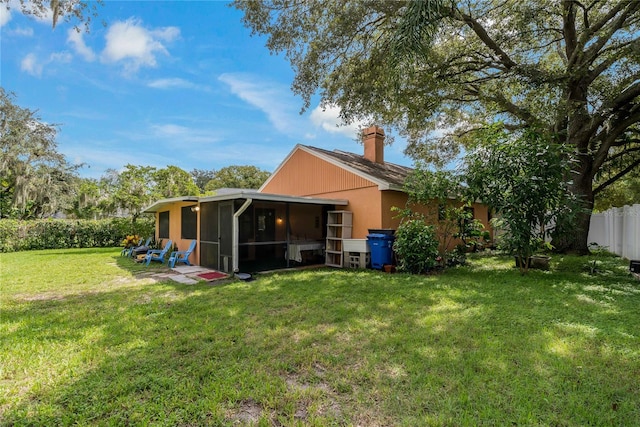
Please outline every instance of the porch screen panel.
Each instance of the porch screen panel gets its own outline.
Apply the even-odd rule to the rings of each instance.
[[[201,243],[200,248],[200,265],[205,267],[212,268],[218,270],[219,268],[218,259],[219,261],[218,245],[210,243]]]
[[[218,239],[218,203],[214,202],[207,202],[205,203],[201,203],[200,208],[201,225],[200,234],[200,240],[204,241],[217,243]]]
[[[220,203],[219,208],[219,258],[220,270],[228,272],[232,269],[233,261],[233,236],[232,227],[234,208],[233,204],[228,202]]]
[[[218,231],[218,203],[214,202],[207,202],[200,205],[200,217],[201,223],[199,248],[200,246],[200,264],[203,266],[216,269],[220,269],[218,264],[219,256]]]

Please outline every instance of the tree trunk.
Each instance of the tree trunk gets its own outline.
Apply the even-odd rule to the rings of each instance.
[[[577,206],[568,206],[562,216],[558,218],[551,243],[557,252],[585,255],[589,253],[588,244],[588,235],[592,210],[594,205],[593,186],[593,172],[594,160],[592,155],[589,151],[589,142],[593,136],[589,132],[589,126],[590,118],[587,106],[587,91],[588,85],[583,79],[569,82],[566,143],[574,148],[575,162],[570,175],[572,182],[570,189],[577,200]]]
[[[556,228],[552,234],[552,244],[555,251],[562,253],[573,253],[581,255],[585,255],[589,254],[588,241],[588,236],[592,211],[594,204],[594,198],[592,188],[592,180],[591,175],[583,173],[575,176],[571,190],[578,200],[577,206],[570,207],[565,214],[558,218]]]

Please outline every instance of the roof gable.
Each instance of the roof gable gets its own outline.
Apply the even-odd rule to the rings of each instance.
[[[260,190],[262,192],[303,196],[312,196],[369,187],[378,188],[378,183],[365,178],[361,175],[353,172],[331,160],[312,152],[299,144],[262,186]]]
[[[303,146],[309,151],[323,157],[331,162],[378,184],[380,190],[387,190],[389,189],[402,191],[405,179],[413,169],[408,167],[403,166],[388,162],[382,164],[371,161],[367,159],[363,156],[348,152],[337,150],[331,151],[309,146]]]
[[[301,150],[313,156],[326,161],[344,170],[354,174],[365,180],[370,181],[378,186],[380,190],[389,190],[404,191],[404,183],[406,178],[414,169],[388,162],[382,164],[373,162],[360,155],[338,150],[331,151],[315,147],[299,144],[297,144],[294,148],[280,164],[260,188],[258,191],[263,191],[285,166],[297,152]]]

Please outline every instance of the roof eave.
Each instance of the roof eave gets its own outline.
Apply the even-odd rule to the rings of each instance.
[[[308,197],[283,195],[257,192],[247,192],[243,191],[241,192],[212,196],[202,197],[199,199],[199,203],[242,199],[252,199],[258,201],[265,201],[289,203],[301,203],[312,204],[347,206],[349,200],[341,199],[331,199]]]
[[[390,183],[386,183],[386,184],[378,186],[379,190],[384,191],[384,190],[388,190],[402,192],[406,192],[406,191],[403,186],[402,186],[395,184]]]
[[[193,202],[197,203],[200,199],[196,196],[182,196],[182,197],[163,199],[159,200],[142,210],[142,213],[154,213],[159,212],[161,208],[167,205],[180,202]]]

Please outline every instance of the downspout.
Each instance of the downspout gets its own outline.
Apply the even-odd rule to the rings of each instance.
[[[239,271],[238,264],[239,266],[239,216],[252,204],[252,199],[248,198],[244,203],[239,209],[238,211],[233,214],[232,227],[232,271],[235,273]]]

